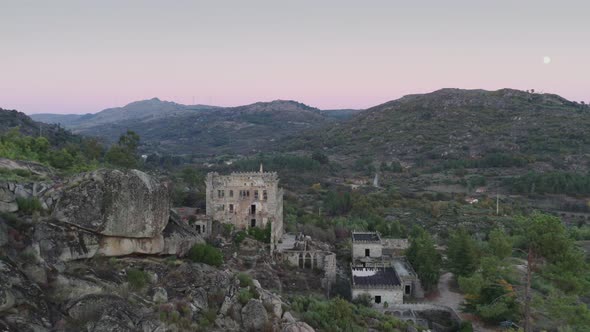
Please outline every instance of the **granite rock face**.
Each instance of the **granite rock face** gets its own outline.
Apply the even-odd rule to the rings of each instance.
[[[246,330],[252,330],[259,331],[264,328],[268,321],[268,315],[265,308],[260,300],[251,299],[242,309],[242,317],[243,325]]]
[[[154,238],[161,234],[168,222],[169,216],[169,188],[165,185],[147,174],[137,170],[130,170],[126,171],[102,169],[75,177],[66,183],[62,194],[55,206],[53,216],[60,221],[106,236],[133,238]]]

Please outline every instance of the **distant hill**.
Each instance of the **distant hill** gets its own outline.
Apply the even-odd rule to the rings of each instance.
[[[347,118],[356,111],[350,110],[323,111],[294,101],[280,100],[269,102],[260,102],[249,105],[234,107],[220,107],[201,105],[192,106],[163,101],[156,98],[148,100],[135,102],[119,108],[107,109],[95,114],[79,115],[74,116],[70,115],[40,114],[31,116],[35,119],[62,124],[76,133],[93,136],[97,136],[112,142],[128,129],[133,130],[141,136],[144,152],[163,152],[171,154],[199,154],[203,155],[229,153],[253,153],[272,149],[278,140],[283,137]]]
[[[18,128],[20,133],[24,135],[36,137],[41,135],[48,139],[52,145],[58,146],[69,142],[78,141],[80,138],[74,135],[60,126],[55,124],[48,124],[35,121],[25,114],[14,110],[7,110],[0,108],[0,134],[4,134],[14,128]]]
[[[497,153],[516,155],[536,160],[587,168],[590,154],[590,111],[588,107],[552,94],[540,94],[508,89],[495,91],[475,90],[443,89],[427,94],[411,95],[373,107],[343,122],[335,123],[287,139],[284,143],[286,150],[306,150],[321,149],[330,154],[354,157],[369,156],[382,161],[397,160],[420,164],[425,162],[435,164],[445,160],[476,160],[488,154]]]

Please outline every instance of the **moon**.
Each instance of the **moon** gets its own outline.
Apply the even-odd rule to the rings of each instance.
[[[544,56],[543,59],[543,63],[547,65],[551,63],[551,58],[548,56]]]

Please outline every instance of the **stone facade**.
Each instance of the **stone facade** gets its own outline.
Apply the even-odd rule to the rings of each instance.
[[[378,287],[364,287],[352,288],[352,298],[356,298],[364,294],[370,294],[372,301],[372,305],[375,307],[383,308],[386,301],[388,305],[397,304],[403,304],[403,293],[401,288],[390,288],[382,287],[376,286]],[[376,298],[380,297],[379,302],[380,303],[376,303]]]
[[[371,298],[373,306],[378,307],[382,307],[387,303],[388,305],[395,304],[402,304],[404,298],[403,289],[398,275],[394,268],[384,265],[368,267],[354,266],[351,267],[352,279],[352,283],[351,287],[352,297],[356,298],[364,294],[369,294]]]
[[[351,286],[353,298],[365,293],[371,294],[375,306],[382,305],[387,298],[396,302],[387,301],[388,304],[397,303],[403,303],[404,297],[411,298],[424,298],[424,293],[419,278],[407,260],[401,255],[408,244],[406,239],[382,239],[378,232],[352,232],[352,257],[353,261],[351,266],[352,282]]]
[[[251,227],[265,228],[270,222],[271,228],[271,250],[275,249],[277,244],[283,233],[283,189],[278,187],[279,179],[276,172],[263,172],[261,166],[261,172],[233,173],[229,175],[220,175],[216,172],[207,174],[206,185],[206,212],[212,219],[222,223],[234,225],[236,229],[247,229]]]
[[[374,232],[352,232],[352,251],[353,259],[361,258],[365,257],[376,258],[380,258],[382,255],[383,246],[379,234]]]

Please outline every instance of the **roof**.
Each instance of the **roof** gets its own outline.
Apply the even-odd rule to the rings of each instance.
[[[394,268],[389,267],[385,268],[374,268],[356,267],[352,267],[353,286],[397,286],[401,285],[400,280]]]
[[[378,233],[374,232],[353,232],[352,235],[352,240],[354,241],[375,242],[380,242],[380,237]]]

